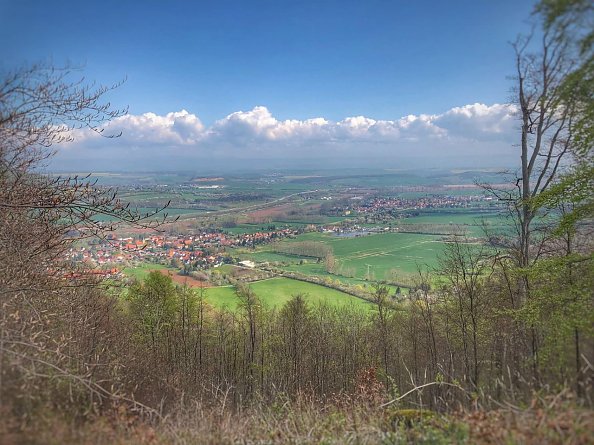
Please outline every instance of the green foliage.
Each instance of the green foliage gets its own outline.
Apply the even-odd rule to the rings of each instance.
[[[173,325],[178,305],[176,290],[171,277],[165,275],[157,271],[152,271],[147,277],[143,283],[136,283],[130,287],[127,297],[129,304],[129,309],[130,315],[144,340],[152,342],[154,344],[165,331]]]
[[[259,299],[251,287],[247,283],[241,282],[237,282],[235,286],[235,294],[239,300],[238,307],[239,311],[257,311],[261,307],[261,303]]]
[[[412,409],[396,409],[389,413],[390,418],[394,421],[399,422],[403,422],[410,425],[414,422],[420,421],[424,419],[429,419],[435,417],[435,413],[431,411],[426,410]]]
[[[543,17],[545,30],[558,32],[561,39],[565,40],[576,53],[576,67],[564,80],[562,85],[564,97],[575,101],[579,112],[578,118],[574,124],[574,136],[577,143],[576,154],[581,157],[592,158],[591,150],[594,143],[594,30],[591,25],[594,18],[594,4],[588,0],[541,0],[535,10]]]
[[[570,211],[563,214],[558,226],[556,233],[558,235],[568,231],[574,231],[577,223],[587,218],[592,218],[594,215],[594,164],[590,164],[582,163],[574,168],[572,171],[561,177],[559,181],[549,189],[533,200],[532,205],[535,208],[545,207],[553,209],[557,208],[561,205],[566,204],[570,207]]]
[[[517,312],[519,318],[529,325],[536,326],[542,333],[542,342],[541,357],[549,370],[561,370],[570,362],[575,351],[567,346],[574,343],[576,334],[590,338],[594,335],[594,303],[591,296],[594,292],[594,261],[592,256],[585,258],[580,255],[573,254],[560,257],[552,257],[539,261],[526,272],[532,284],[531,297]]]
[[[563,40],[574,53],[575,67],[561,82],[561,97],[567,105],[575,108],[575,116],[570,135],[575,140],[572,149],[576,163],[572,171],[561,176],[559,181],[532,204],[536,208],[543,206],[551,208],[557,206],[562,202],[571,203],[573,208],[563,216],[558,230],[562,231],[573,230],[578,221],[594,216],[594,159],[593,155],[594,139],[594,30],[591,25],[594,18],[594,4],[587,0],[541,0],[535,11],[543,17],[545,32],[556,32],[559,39]]]
[[[290,325],[295,327],[295,329],[305,329],[310,319],[310,313],[311,311],[306,301],[305,295],[301,294],[295,294],[283,307],[280,312],[281,318],[286,321]]]

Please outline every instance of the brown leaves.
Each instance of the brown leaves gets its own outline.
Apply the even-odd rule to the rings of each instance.
[[[520,411],[509,409],[502,409],[490,411],[479,411],[463,414],[460,419],[469,427],[469,437],[471,442],[481,445],[517,443],[529,445],[552,444],[565,444],[586,445],[592,443],[592,431],[594,431],[594,411],[582,408],[574,404],[570,397],[555,400],[553,396],[542,399],[533,398],[530,408]]]

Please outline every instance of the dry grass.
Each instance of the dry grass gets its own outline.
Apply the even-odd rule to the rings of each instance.
[[[577,406],[571,394],[565,391],[554,396],[542,397],[534,397],[529,407],[524,409],[507,404],[507,408],[488,411],[478,411],[466,413],[461,416],[461,421],[469,426],[469,437],[473,439],[471,443],[482,444],[517,444],[534,445],[557,444],[572,444],[581,445],[594,444],[594,410]]]
[[[0,422],[0,441],[1,445],[20,444],[145,444],[149,445],[174,444],[341,444],[476,444],[480,445],[511,444],[569,444],[584,445],[594,443],[594,410],[578,407],[571,398],[555,398],[535,399],[530,407],[523,409],[511,406],[494,410],[465,411],[448,415],[393,408],[380,409],[368,399],[335,400],[332,404],[323,405],[304,397],[292,402],[280,400],[274,403],[256,406],[238,411],[228,408],[223,403],[207,406],[196,403],[181,406],[173,413],[158,421],[145,420],[121,406],[108,414],[81,422],[74,422],[46,413],[27,423],[19,423],[5,415]]]

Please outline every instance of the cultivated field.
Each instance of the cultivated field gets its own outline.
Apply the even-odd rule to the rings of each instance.
[[[350,305],[366,310],[371,309],[371,304],[366,301],[333,289],[311,283],[304,282],[287,278],[274,278],[251,283],[249,286],[266,306],[280,308],[295,295],[302,294],[309,304]],[[236,310],[239,300],[235,293],[235,288],[231,286],[205,288],[204,294],[207,301],[214,306],[221,308],[226,307],[231,310]]]
[[[362,226],[376,230],[390,227],[390,232],[354,237],[340,237],[326,233],[312,232],[300,235],[295,239],[280,242],[316,241],[331,247],[337,263],[332,273],[328,272],[323,259],[278,253],[274,244],[259,245],[255,250],[245,248],[225,249],[234,258],[272,264],[286,271],[330,279],[354,286],[369,286],[371,281],[387,280],[398,283],[411,284],[419,266],[430,269],[438,267],[440,254],[445,250],[445,234],[462,232],[473,238],[484,236],[483,224],[496,232],[503,228],[504,219],[494,202],[483,201],[472,207],[402,209],[396,212],[401,218],[372,219],[354,212],[348,216],[320,214],[321,206],[331,207],[335,201],[351,202],[351,197],[380,196],[421,197],[433,194],[458,195],[481,193],[471,183],[476,172],[438,172],[425,176],[408,172],[376,171],[353,171],[307,174],[262,174],[190,178],[157,178],[152,187],[130,188],[123,197],[140,207],[143,213],[170,200],[169,216],[180,216],[184,221],[172,225],[173,233],[190,233],[203,227],[221,229],[231,234],[263,232],[284,227],[301,228],[336,224],[350,218]],[[320,296],[329,301],[351,301],[354,297],[316,285],[283,278],[256,282],[251,285],[269,305],[278,306],[294,294],[301,292]],[[213,305],[234,307],[237,303],[233,287],[212,287],[206,292]],[[125,272],[141,279],[160,266],[149,265]],[[177,179],[178,185],[168,182]],[[446,184],[464,184],[450,187]]]
[[[121,271],[127,276],[135,278],[139,280],[144,280],[148,276],[151,271],[156,270],[162,271],[166,272],[169,271],[173,273],[177,273],[177,270],[172,269],[160,264],[148,263],[142,263],[131,267],[126,267]]]
[[[417,265],[432,267],[436,267],[438,263],[437,257],[443,250],[445,246],[440,235],[430,235],[407,233],[382,233],[350,238],[318,233],[309,233],[297,237],[297,241],[314,241],[330,245],[340,266],[346,269],[351,268],[355,278],[383,280],[389,270],[396,269],[404,275],[413,275],[417,270]],[[323,264],[312,265],[310,260],[304,264],[296,264],[295,257],[284,257],[293,262],[291,269],[305,273],[312,269],[323,269]],[[264,258],[268,255],[280,255],[269,252],[263,252],[258,255],[253,253],[252,258]]]

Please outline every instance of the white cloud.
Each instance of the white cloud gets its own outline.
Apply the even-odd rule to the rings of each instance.
[[[394,162],[405,157],[427,157],[442,158],[450,156],[471,156],[478,160],[513,154],[512,143],[517,133],[514,106],[500,104],[488,105],[477,103],[451,109],[441,114],[431,115],[409,115],[395,120],[378,120],[363,116],[354,116],[335,122],[319,117],[303,120],[277,120],[265,106],[258,106],[248,111],[236,111],[206,127],[197,116],[185,110],[169,113],[163,116],[152,113],[124,116],[114,120],[105,129],[106,134],[122,132],[122,138],[105,139],[94,133],[78,131],[70,148],[59,153],[58,160],[70,157],[109,159],[113,162],[141,164],[145,161],[138,154],[144,152],[147,158],[160,159],[159,164],[166,168],[165,162],[170,162],[172,167],[186,159],[206,162],[212,159],[267,159],[308,160],[339,155],[344,159],[379,158]]]
[[[240,141],[258,140],[262,142],[286,141],[294,138],[303,139],[320,137],[327,133],[330,122],[322,118],[316,118],[304,120],[290,120],[280,121],[273,117],[268,109],[263,106],[258,106],[247,112],[241,111],[235,112],[216,122],[208,134],[223,141],[227,140]]]
[[[139,115],[125,115],[115,119],[104,128],[104,134],[123,134],[117,140],[118,144],[146,145],[162,144],[171,145],[188,145],[198,143],[204,134],[204,127],[199,118],[185,110],[177,112],[172,112],[162,116],[150,112]],[[105,141],[95,132],[81,130],[74,133],[75,143],[85,143],[91,140],[103,146]]]
[[[517,110],[515,106],[497,104],[490,106],[482,104],[477,103],[460,107],[456,107],[436,117],[435,124],[447,131],[450,135],[480,141],[498,139],[509,140],[509,137],[515,135],[514,129],[517,123],[515,119],[515,114]]]

